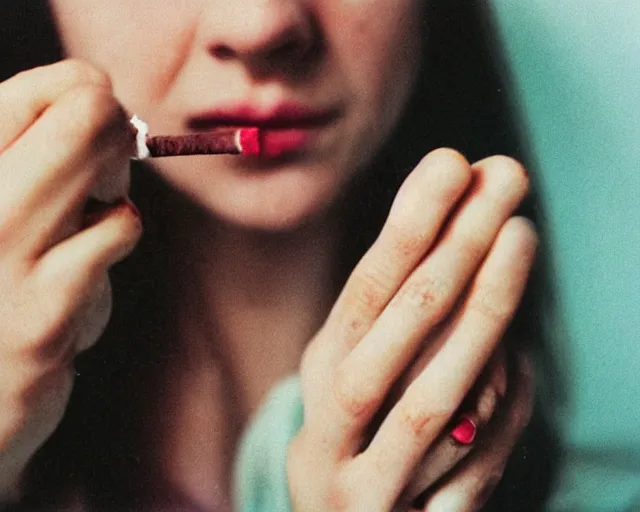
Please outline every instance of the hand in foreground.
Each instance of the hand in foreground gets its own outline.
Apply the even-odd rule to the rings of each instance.
[[[529,188],[526,173],[518,163],[506,157],[491,157],[471,165],[454,150],[440,149],[427,155],[402,185],[378,239],[356,267],[323,327],[306,350],[301,367],[302,389],[305,412],[304,425],[289,447],[288,467],[291,498],[295,511],[375,511],[408,510],[413,500],[469,452],[468,439],[452,445],[451,428],[468,418],[481,430],[488,422],[506,388],[505,363],[498,346],[521,298],[535,254],[538,239],[529,221],[512,215]],[[486,434],[501,437],[500,442],[471,452],[435,492],[426,503],[426,510],[471,511],[486,486],[493,484],[506,463],[510,450],[527,420],[531,404],[530,372],[521,371],[499,417]],[[431,508],[448,500],[459,499],[454,508]]]
[[[0,111],[4,114],[0,130],[0,412],[0,501],[12,499],[19,488],[19,477],[32,456],[53,431],[62,417],[72,388],[74,356],[94,343],[104,329],[110,313],[111,296],[107,270],[131,251],[141,234],[141,225],[135,209],[126,199],[129,180],[128,168],[133,142],[124,113],[114,98],[108,77],[87,65],[72,60],[24,72],[0,84]],[[90,216],[84,216],[89,196],[114,204]]]

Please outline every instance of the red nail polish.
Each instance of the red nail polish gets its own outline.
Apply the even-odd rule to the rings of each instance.
[[[461,444],[466,445],[471,444],[474,440],[476,436],[477,430],[477,426],[471,419],[467,417],[463,417],[458,423],[451,433],[451,437],[456,441]]]

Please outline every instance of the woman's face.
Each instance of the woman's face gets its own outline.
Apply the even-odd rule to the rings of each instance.
[[[246,227],[273,230],[289,229],[321,214],[355,173],[370,161],[396,122],[409,94],[418,65],[420,52],[421,0],[50,0],[67,55],[90,61],[110,73],[117,97],[131,113],[135,113],[148,123],[152,134],[180,134],[207,129],[220,122],[257,125],[265,130],[265,154],[261,158],[238,156],[201,156],[157,159],[152,164],[167,180],[217,216]]]

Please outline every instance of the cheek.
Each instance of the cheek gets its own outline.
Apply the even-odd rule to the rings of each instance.
[[[420,62],[422,0],[344,0],[342,9],[327,12],[327,16],[332,17],[325,26],[334,28],[328,38],[342,73],[347,76],[352,92],[362,108],[374,113],[378,122],[392,122],[398,115],[408,96]]]
[[[50,3],[67,56],[86,60],[109,73],[113,82],[116,95],[128,108],[135,109],[146,102],[160,100],[186,59],[196,24],[198,9],[195,2],[173,2],[161,3],[154,0],[115,0],[108,2],[101,0],[55,0]]]
[[[422,0],[341,0],[341,8],[326,11],[327,42],[331,45],[332,64],[338,68],[336,75],[346,82],[342,83],[348,95],[350,140],[353,141],[349,151],[348,164],[360,170],[383,144],[397,122],[410,94],[420,62],[421,48],[421,10]]]

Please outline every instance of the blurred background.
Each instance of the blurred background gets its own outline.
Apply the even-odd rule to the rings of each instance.
[[[518,106],[525,125],[544,204],[557,296],[557,317],[551,318],[554,341],[552,351],[562,382],[546,378],[542,383],[564,446],[561,475],[549,510],[584,512],[640,512],[640,8],[640,0],[491,0]],[[2,69],[5,74],[20,64],[27,67],[56,56],[58,49],[49,45],[50,55],[44,55],[33,39],[51,40],[50,27],[36,14],[40,2],[20,1],[19,13],[11,0],[0,0],[0,21],[10,14],[18,20],[15,24],[0,23]],[[20,25],[29,24],[28,35]]]
[[[516,92],[516,98],[527,129],[546,212],[551,245],[551,263],[555,270],[559,310],[554,335],[554,354],[566,387],[554,413],[565,449],[561,475],[550,510],[566,511],[640,511],[640,0],[536,0],[492,0],[493,7]],[[544,390],[554,396],[553,385]]]

